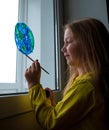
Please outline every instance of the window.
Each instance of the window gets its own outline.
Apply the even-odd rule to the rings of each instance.
[[[15,48],[13,35],[14,31],[14,26],[18,19],[18,0],[9,0],[11,1],[3,0],[5,1],[0,1],[0,32],[1,39],[0,48],[0,61],[1,59],[0,66],[0,93],[13,92],[13,87],[12,85],[10,90],[10,85],[15,83],[16,81],[16,48]]]
[[[47,1],[39,0],[9,0],[11,1],[4,0],[0,5],[1,6],[0,11],[1,12],[5,12],[4,8],[1,7],[6,7],[7,10],[5,14],[2,13],[0,19],[2,20],[1,25],[0,23],[2,29],[0,33],[2,38],[1,40],[0,49],[0,57],[1,61],[0,68],[0,94],[20,93],[28,91],[24,75],[25,70],[32,62],[24,55],[16,49],[16,47],[14,39],[14,32],[15,24],[18,22],[23,22],[27,24],[31,29],[33,33],[35,41],[35,45],[34,50],[29,56],[34,60],[38,59],[42,67],[46,69],[50,74],[45,73],[42,69],[41,80],[43,87],[49,87],[53,90],[59,89],[59,58],[59,52],[57,44],[58,37],[57,34],[57,23],[57,19],[56,10],[57,0],[45,0]]]
[[[13,43],[14,41],[13,36],[14,28],[13,28],[17,20],[18,16],[17,13],[18,15],[18,2],[17,0],[15,1],[16,0],[11,0],[13,4],[11,5],[10,1],[5,0],[0,3],[0,29],[1,27],[0,32],[1,39],[0,42],[1,40],[0,49],[0,57],[1,61],[0,66],[0,82],[5,83],[11,83],[9,82],[15,83],[15,75],[16,71],[15,73],[16,67],[16,48],[15,48]],[[8,9],[7,10],[7,11],[4,10]],[[12,19],[13,17],[13,21]],[[11,77],[10,75],[11,73]],[[10,5],[12,6],[9,6]]]

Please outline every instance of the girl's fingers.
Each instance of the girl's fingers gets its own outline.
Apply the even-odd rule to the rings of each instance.
[[[35,66],[37,71],[40,71],[40,62],[39,64],[38,60],[35,61]]]
[[[31,67],[32,73],[35,69],[36,71],[36,67],[34,62],[33,62]]]

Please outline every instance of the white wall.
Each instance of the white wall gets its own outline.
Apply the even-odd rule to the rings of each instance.
[[[93,17],[98,19],[102,21],[102,23],[103,21],[105,25],[108,29],[109,27],[107,15],[107,13],[106,0],[64,0],[64,23],[66,23],[76,19],[87,17]]]

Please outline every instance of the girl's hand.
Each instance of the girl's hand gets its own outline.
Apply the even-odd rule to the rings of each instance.
[[[25,77],[27,81],[28,85],[28,88],[30,88],[34,85],[36,84],[40,84],[41,71],[40,64],[36,59],[35,63],[34,61],[31,66],[27,69],[26,69],[25,73]]]

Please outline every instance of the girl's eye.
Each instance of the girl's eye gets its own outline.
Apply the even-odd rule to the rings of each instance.
[[[66,41],[67,44],[73,43],[73,40],[68,40],[70,41]]]

